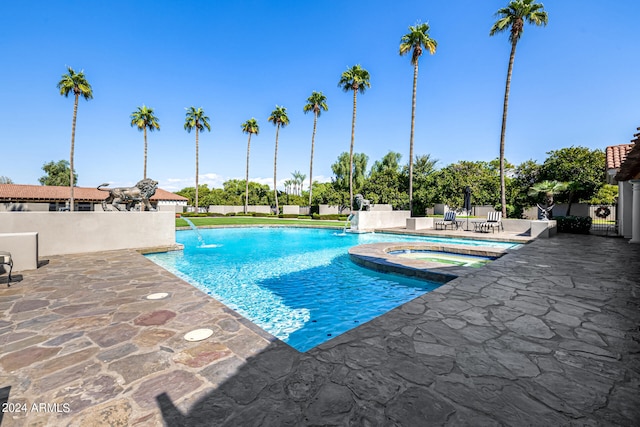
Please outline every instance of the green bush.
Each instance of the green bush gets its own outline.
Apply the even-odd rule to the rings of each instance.
[[[321,219],[320,218],[320,215],[317,213],[313,213],[312,215],[312,219],[317,220]]]
[[[312,217],[308,215],[300,215],[296,218],[301,219],[312,219]]]
[[[210,214],[205,213],[187,212],[182,214],[180,214],[184,217],[206,217]]]
[[[281,218],[298,218],[298,214],[279,214],[278,217]]]
[[[558,232],[572,233],[577,234],[589,234],[590,228],[591,230],[592,219],[591,217],[577,216],[559,216],[554,218],[557,222]]]
[[[311,219],[324,220],[333,220],[346,221],[348,217],[348,215],[336,214],[324,214],[326,215],[313,214]]]
[[[269,213],[265,213],[255,212],[252,215],[255,217],[274,217],[274,215]]]
[[[234,212],[230,212],[225,215],[226,216],[236,216],[236,213]]]

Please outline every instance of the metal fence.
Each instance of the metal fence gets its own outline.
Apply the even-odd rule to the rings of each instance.
[[[617,205],[589,205],[589,215],[592,219],[592,225],[591,230],[595,232],[603,232],[606,234],[618,234]]]

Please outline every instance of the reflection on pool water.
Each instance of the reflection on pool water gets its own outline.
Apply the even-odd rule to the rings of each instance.
[[[204,243],[199,242],[197,232],[190,230],[177,232],[176,240],[185,246],[184,251],[150,254],[148,258],[235,310],[270,333],[300,351],[306,351],[427,292],[437,288],[440,284],[370,271],[352,263],[348,256],[348,249],[359,244],[383,242],[418,241],[430,241],[501,247],[513,246],[508,243],[439,238],[430,238],[385,234],[345,234],[327,229],[254,227],[246,228],[200,229]]]

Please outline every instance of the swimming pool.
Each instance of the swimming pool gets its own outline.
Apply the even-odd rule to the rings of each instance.
[[[427,241],[445,242],[477,246],[510,247],[512,243],[417,237],[379,233],[347,234],[325,229],[252,227],[243,228],[199,229],[200,237],[194,230],[178,231],[175,239],[186,246],[183,251],[149,254],[148,258],[235,310],[270,333],[300,351],[306,351],[396,307],[438,287],[440,283],[422,281],[395,275],[378,273],[355,265],[348,257],[348,249],[359,244],[382,242]]]

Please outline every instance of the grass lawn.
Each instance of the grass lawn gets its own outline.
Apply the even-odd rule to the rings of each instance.
[[[329,227],[344,227],[345,221],[318,220],[302,219],[289,219],[258,217],[194,217],[189,219],[197,226],[213,226],[236,225],[290,225],[294,226],[299,225],[306,226]],[[184,227],[189,226],[187,222],[181,218],[176,218],[176,227]]]

